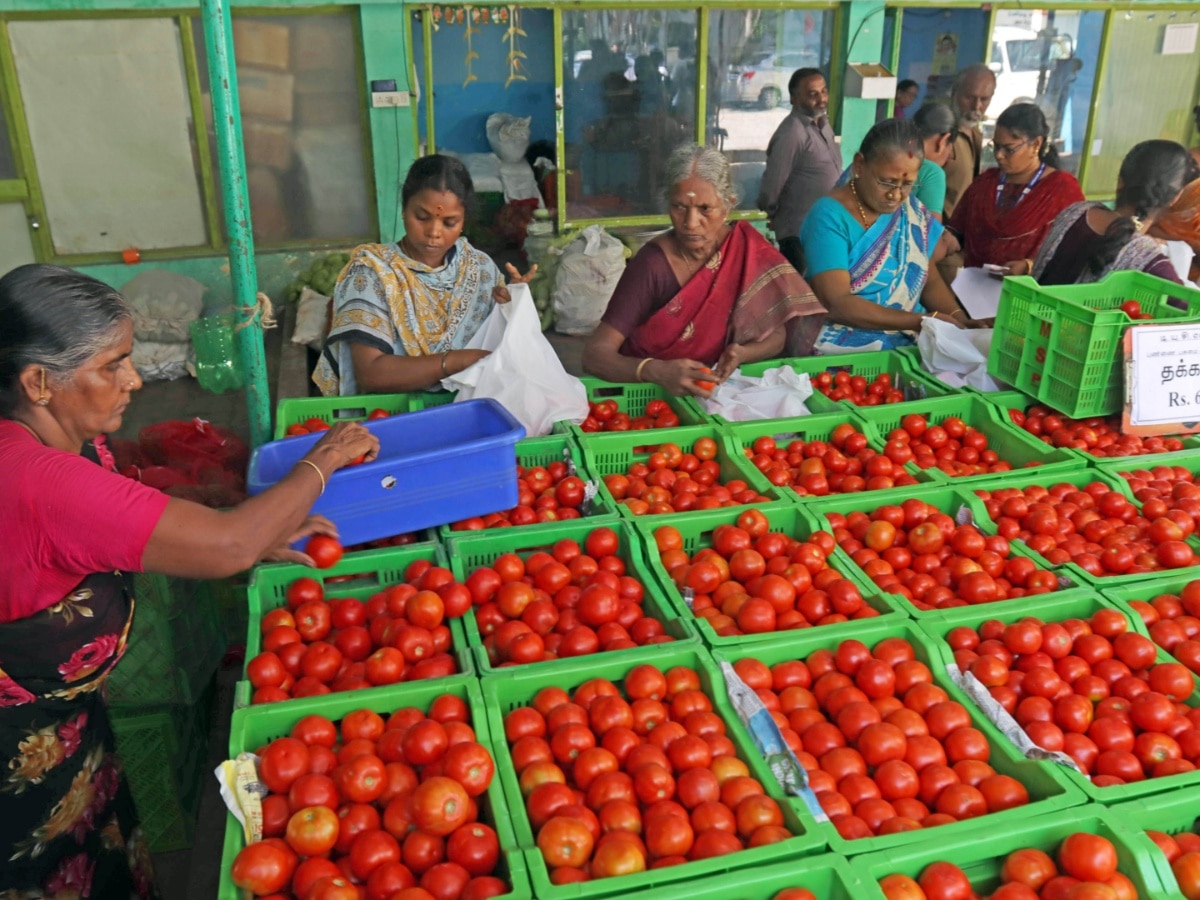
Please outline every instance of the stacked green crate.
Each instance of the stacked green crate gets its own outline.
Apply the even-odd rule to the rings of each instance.
[[[260,652],[262,644],[261,621],[266,612],[286,605],[288,586],[299,577],[312,578],[323,584],[325,598],[352,598],[365,603],[375,594],[403,580],[406,568],[413,562],[428,560],[436,566],[445,566],[445,559],[438,544],[427,543],[408,547],[366,551],[344,557],[333,567],[321,570],[290,564],[259,567],[252,574],[248,594],[248,626],[246,634],[246,665]],[[452,652],[459,670],[455,676],[434,680],[439,684],[471,677],[475,672],[461,619],[448,619],[446,623],[452,635]],[[241,680],[235,689],[234,710],[250,706],[254,689],[248,680]],[[347,696],[368,696],[394,689],[398,685],[387,685],[351,692]],[[279,703],[288,706],[297,701],[290,699]]]
[[[830,530],[829,514],[847,515],[859,511],[870,514],[884,505],[898,506],[908,499],[917,499],[929,504],[959,523],[973,522],[985,536],[996,535],[996,528],[987,516],[981,500],[967,489],[953,486],[933,486],[860,494],[842,495],[835,498],[824,498],[799,507],[815,528]],[[887,599],[912,616],[918,618],[938,611],[921,607],[902,595],[888,592]],[[1053,569],[1047,562],[1019,541],[1012,541],[1010,549],[1011,556],[1024,556],[1033,559],[1040,569]],[[861,582],[874,584],[861,568],[853,564],[854,577]],[[1060,590],[1087,584],[1087,580],[1069,580],[1065,585],[1060,574]],[[1006,599],[979,604],[980,609],[988,609],[1011,602]]]
[[[1035,467],[1038,472],[1059,471],[1077,468],[1079,464],[1077,455],[1049,446],[1016,426],[994,406],[977,396],[965,394],[959,396],[931,399],[922,405],[920,414],[926,418],[929,426],[940,425],[948,418],[956,417],[987,437],[987,449],[995,451],[1001,461],[1010,464],[1015,472]],[[877,443],[882,445],[891,431],[901,427],[901,421],[907,413],[892,406],[881,406],[859,410],[859,416],[867,422]],[[946,483],[973,483],[980,480],[1000,478],[1009,473],[989,473],[965,476],[953,476],[936,467],[926,470],[931,480]]]
[[[352,692],[234,711],[228,754],[232,760],[245,751],[252,753],[272,740],[289,735],[295,724],[307,715],[323,716],[336,723],[349,712],[367,708],[385,716],[408,706],[427,711],[438,696],[449,695],[466,700],[477,742],[486,747],[499,767],[500,754],[490,735],[488,719],[477,682],[471,679],[445,679],[392,686],[386,691]],[[531,895],[522,852],[515,839],[512,820],[497,773],[487,791],[478,798],[479,819],[495,828],[500,845],[500,860],[497,874],[512,890],[500,896],[501,900],[528,900]],[[233,860],[246,843],[243,827],[230,813],[227,817],[221,864],[220,900],[240,900],[241,896],[230,877]]]
[[[462,583],[478,568],[491,565],[501,554],[513,553],[525,559],[535,552],[550,552],[558,540],[573,540],[583,547],[588,536],[595,528],[608,527],[614,531],[618,540],[617,556],[625,563],[625,573],[640,581],[644,590],[642,605],[644,615],[662,622],[666,633],[679,642],[696,643],[696,636],[689,624],[666,598],[646,563],[632,525],[621,519],[614,518],[594,523],[578,520],[556,523],[551,530],[536,532],[526,528],[503,529],[481,532],[459,532],[447,542],[446,550],[452,573]],[[512,671],[491,664],[472,608],[462,619],[469,645],[474,649],[474,661],[480,676]],[[661,645],[652,644],[618,651],[604,651],[586,656],[523,664],[520,668],[534,666],[539,670],[573,664],[588,659],[606,657],[612,652],[639,657],[643,661],[652,661]]]
[[[208,688],[192,702],[142,707],[116,707],[108,711],[117,749],[148,846],[156,853],[189,848],[193,842],[207,770],[207,758],[213,691]]]
[[[1117,871],[1129,878],[1140,900],[1165,896],[1162,875],[1153,858],[1157,850],[1148,839],[1126,827],[1126,819],[1103,807],[1089,805],[994,826],[981,824],[979,830],[951,837],[942,835],[944,828],[937,828],[936,837],[923,846],[913,846],[855,857],[854,870],[867,885],[863,897],[880,900],[886,897],[878,881],[897,873],[915,879],[934,862],[949,862],[958,866],[968,878],[976,896],[987,897],[1001,885],[1001,874],[1006,856],[1018,850],[1035,847],[1055,859],[1059,847],[1069,835],[1079,832],[1101,836],[1113,843],[1117,856]]]
[[[983,479],[971,485],[976,491],[1019,490],[1032,486],[1052,487],[1057,484],[1068,484],[1082,489],[1092,483],[1099,482],[1126,495],[1140,512],[1140,503],[1133,499],[1125,480],[1105,468],[1090,468],[1072,471],[1057,470],[1043,474],[1037,472],[1007,473],[1003,478],[992,480]],[[1054,565],[1021,541],[1014,541],[1014,545],[1043,565],[1052,568],[1076,584],[1093,586],[1101,588],[1122,586],[1152,579],[1167,573],[1190,571],[1200,578],[1200,565],[1186,569],[1160,570],[1119,575],[1094,575],[1072,561]],[[986,533],[995,533],[996,527],[981,498],[975,497],[979,513],[975,520]],[[1200,553],[1200,537],[1190,536],[1185,540],[1195,552]]]
[[[900,853],[918,846],[944,846],[947,841],[977,841],[994,828],[1017,827],[1034,816],[1080,806],[1086,798],[1062,774],[1043,764],[1026,760],[993,728],[981,712],[953,686],[944,670],[944,663],[934,642],[913,620],[894,618],[857,622],[852,633],[835,634],[823,628],[805,630],[790,638],[724,647],[713,651],[714,660],[731,664],[749,657],[770,666],[806,658],[816,650],[835,650],[842,641],[852,639],[873,648],[886,638],[901,638],[913,648],[915,658],[930,668],[934,682],[966,707],[974,727],[984,733],[990,747],[989,763],[998,774],[1012,776],[1026,788],[1030,801],[1025,805],[943,825],[851,840],[845,839],[829,821],[813,824],[834,852],[853,857],[863,853]],[[804,822],[813,821],[805,803],[796,797],[788,800]],[[733,730],[744,732],[739,722]]]
[[[798,439],[806,443],[816,441],[829,442],[837,426],[848,424],[867,438],[867,447],[879,454],[883,452],[884,442],[873,430],[869,430],[863,418],[854,410],[838,411],[830,413],[790,418],[762,420],[723,424],[723,429],[732,456],[745,455],[759,437],[772,437],[780,447],[786,447],[790,441]],[[934,475],[919,468],[912,462],[903,465],[903,470],[921,483],[935,482]],[[813,499],[813,495],[800,495],[792,484],[779,487],[785,497],[795,500]],[[843,450],[845,456],[854,455]]]
[[[379,409],[391,415],[403,414],[421,408],[417,394],[393,393],[327,397],[288,398],[280,400],[277,408],[274,435],[275,440],[284,438],[290,425],[302,424],[309,419],[317,419],[329,425],[344,421],[365,421],[373,411]]]
[[[1154,830],[1174,835],[1184,832],[1198,833],[1200,827],[1200,786],[1160,794],[1110,806],[1109,811],[1113,818],[1138,837],[1149,841],[1144,832]],[[1182,891],[1169,861],[1154,842],[1150,857],[1163,885],[1163,892],[1156,894],[1152,892],[1147,895],[1155,900],[1162,898],[1177,898]]]
[[[636,523],[646,549],[647,562],[657,579],[660,589],[673,605],[678,615],[692,619],[706,644],[714,648],[736,646],[805,633],[808,629],[728,636],[718,635],[706,618],[695,615],[659,558],[654,533],[659,528],[668,526],[678,529],[683,540],[683,548],[691,557],[701,550],[712,546],[712,534],[718,526],[735,524],[741,513],[736,507],[692,515],[648,517]],[[828,558],[828,564],[858,587],[867,607],[878,617],[894,620],[905,616],[895,596],[883,593],[866,577],[843,551],[836,548]],[[817,529],[796,507],[774,505],[760,508],[773,532],[780,532],[803,543]],[[851,620],[844,623],[818,626],[823,634],[843,635],[853,631],[861,620]]]
[[[983,608],[967,607],[944,611],[921,619],[918,624],[934,641],[933,645],[943,667],[954,662],[953,652],[944,639],[952,629],[963,626],[977,628],[983,620],[993,619],[1006,625],[1031,616],[1046,623],[1077,619],[1086,620],[1100,610],[1120,609],[1119,605],[1098,592],[1064,592],[987,605]],[[1088,777],[1071,767],[1050,762],[1038,762],[1082,792],[1091,801],[1110,805],[1123,801],[1200,785],[1200,770],[1187,772],[1118,785],[1096,787]],[[990,720],[984,719],[985,730],[991,738],[1011,748],[1012,744]],[[1138,616],[1125,613],[1129,630],[1146,636],[1146,629]],[[950,694],[961,703],[974,704],[957,686],[949,685]],[[1200,707],[1200,692],[1195,692],[1184,702],[1191,708]],[[1160,648],[1157,662],[1175,662],[1173,658]]]
[[[657,895],[665,886],[678,884],[679,890],[686,890],[688,880],[727,887],[741,882],[742,874],[771,863],[790,861],[797,873],[803,872],[804,857],[814,856],[824,850],[824,842],[810,816],[806,821],[792,809],[759,752],[739,725],[725,695],[723,678],[706,651],[698,645],[663,645],[652,664],[664,671],[680,665],[696,671],[715,712],[724,720],[738,757],[746,763],[752,776],[762,784],[766,794],[780,803],[785,826],[794,836],[783,841],[720,856],[647,871],[637,874],[555,886],[537,844],[505,736],[504,718],[516,708],[529,705],[539,690],[553,686],[571,693],[591,679],[607,679],[619,687],[630,670],[647,660],[625,656],[579,658],[569,667],[550,669],[522,667],[482,679],[482,690],[497,759],[497,773],[503,785],[517,840],[524,851],[535,897],[544,899],[597,897],[651,890]]]
[[[576,469],[575,474],[586,483],[590,482],[596,485],[597,492],[591,501],[586,515],[580,517],[597,526],[618,519],[615,501],[598,491],[600,479],[588,470],[581,447],[571,434],[553,434],[548,436],[530,438],[517,442],[515,449],[518,465],[527,468],[538,466],[544,467],[556,462],[564,462]],[[558,525],[576,520],[563,520],[517,526],[523,533],[536,534],[552,533]],[[476,533],[471,531],[455,529],[452,523],[438,528],[438,536],[443,543],[460,536]]]
[[[600,491],[606,499],[616,504],[622,516],[636,518],[624,503],[617,502],[603,481],[604,475],[625,474],[634,462],[645,462],[663,443],[675,443],[686,453],[690,453],[697,440],[708,438],[716,443],[715,459],[720,468],[719,482],[723,484],[735,479],[744,481],[749,487],[767,499],[761,502],[779,501],[783,495],[741,454],[733,454],[724,439],[724,432],[716,425],[683,427],[669,430],[583,434],[581,438],[587,469],[601,478]]]
[[[766,371],[784,366],[813,377],[823,372],[845,372],[853,376],[863,376],[869,383],[882,374],[890,374],[892,384],[905,393],[905,403],[891,405],[910,411],[920,411],[925,400],[955,393],[953,389],[919,369],[919,358],[914,365],[911,357],[899,351],[867,351],[834,356],[823,356],[777,359],[742,365],[738,368],[741,374],[760,378]],[[840,412],[860,408],[849,400],[834,401],[814,387],[813,393],[805,404],[813,413]],[[724,422],[718,415],[717,420]]]

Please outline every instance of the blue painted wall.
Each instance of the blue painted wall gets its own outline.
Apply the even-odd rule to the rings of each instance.
[[[899,64],[896,72],[898,79],[913,78],[921,85],[920,93],[910,110],[915,112],[925,100],[927,64],[932,63],[936,36],[946,33],[956,33],[958,37],[956,70],[969,64],[986,60],[984,48],[988,46],[987,33],[989,14],[982,9],[944,8],[922,8],[906,7],[903,12]],[[924,62],[926,69],[918,68]],[[886,39],[890,40],[890,29]]]
[[[505,89],[509,71],[507,57],[509,46],[504,37],[507,25],[477,24],[478,32],[471,37],[471,49],[480,56],[471,62],[471,73],[479,79],[463,86],[468,74],[463,25],[441,23],[433,36],[433,53],[435,61],[435,139],[438,147],[461,153],[490,152],[485,130],[487,117],[496,112],[507,112],[517,116],[531,116],[531,140],[554,140],[553,20],[551,11],[544,9],[522,9],[520,23],[527,36],[520,38],[520,49],[527,54],[524,73],[527,80],[513,82]],[[414,56],[419,80],[424,78],[424,48],[418,28],[414,28]],[[418,107],[421,138],[425,137],[425,91]]]

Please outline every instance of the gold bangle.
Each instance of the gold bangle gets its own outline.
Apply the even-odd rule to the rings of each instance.
[[[441,364],[441,369],[443,377],[448,377],[450,373],[448,372],[446,363],[447,363],[448,354],[452,351],[448,350],[442,353],[440,362]]]
[[[1031,276],[1034,266],[1033,261],[1029,259],[1024,259],[1023,261],[1027,267],[1027,274]]]
[[[642,372],[647,363],[648,363],[655,358],[649,357],[642,360],[638,365],[635,371],[635,377],[638,382],[643,382]]]
[[[317,474],[321,483],[321,495],[324,494],[326,487],[326,480],[324,474],[318,466],[310,460],[303,458],[297,461],[299,463],[309,465]]]
[[[937,319],[939,314],[936,310],[931,313],[931,317],[934,319]]]

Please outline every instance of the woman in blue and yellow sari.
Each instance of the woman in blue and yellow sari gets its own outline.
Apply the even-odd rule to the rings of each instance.
[[[941,318],[964,327],[971,323],[932,262],[943,227],[911,193],[924,157],[922,140],[911,121],[891,119],[878,124],[869,131],[842,182],[814,205],[801,226],[800,236],[807,262],[806,279],[829,314],[814,347],[814,353],[827,354],[898,348],[910,345],[925,318]]]
[[[325,396],[427,390],[485,357],[489,351],[466,348],[496,304],[510,299],[502,275],[490,257],[471,246],[462,233],[474,194],[472,181],[463,163],[450,157],[434,154],[413,162],[400,193],[406,234],[395,244],[366,244],[355,249],[334,290],[331,328],[313,379]],[[536,272],[536,265],[523,278],[509,263],[508,270],[513,281],[527,281]]]

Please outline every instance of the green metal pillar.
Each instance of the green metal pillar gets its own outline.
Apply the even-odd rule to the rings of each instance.
[[[257,277],[254,262],[254,250],[245,166],[235,66],[232,53],[232,28],[229,0],[200,0],[202,22],[205,38],[217,147],[217,154],[229,247],[229,255],[236,319],[235,342],[247,380],[245,391],[252,446],[258,446],[270,439],[270,399],[261,324],[257,304]]]

